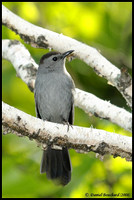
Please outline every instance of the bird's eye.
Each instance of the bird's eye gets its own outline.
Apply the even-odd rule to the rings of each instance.
[[[53,57],[53,61],[56,61],[57,59],[57,57]]]

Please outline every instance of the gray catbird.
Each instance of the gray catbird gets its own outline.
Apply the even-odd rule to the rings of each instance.
[[[36,113],[37,117],[51,122],[73,124],[74,107],[74,103],[72,91],[74,90],[74,82],[69,74],[66,70],[65,65],[65,60],[66,56],[70,55],[74,50],[70,50],[62,54],[57,52],[50,52],[42,56],[40,60],[39,66],[36,77],[35,88],[34,94],[36,107]],[[48,179],[58,180],[59,184],[66,185],[71,179],[71,164],[69,156],[68,150],[65,146],[60,150],[52,149],[50,145],[48,145],[46,150],[43,150],[43,154],[40,171],[42,173],[46,173]]]

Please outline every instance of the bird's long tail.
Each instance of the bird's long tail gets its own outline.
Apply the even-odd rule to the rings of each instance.
[[[62,148],[62,150],[58,150],[52,149],[49,145],[46,150],[43,150],[43,154],[42,159],[40,171],[42,173],[46,173],[48,179],[57,180],[58,183],[62,185],[65,185],[69,183],[71,179],[71,163],[68,150],[67,148]]]

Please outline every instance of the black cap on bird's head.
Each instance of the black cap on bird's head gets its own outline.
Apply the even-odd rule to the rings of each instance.
[[[53,61],[57,61],[63,59],[64,61],[64,57],[65,58],[73,52],[75,50],[71,50],[67,51],[63,53],[58,52],[54,51],[48,53],[42,56],[42,58],[40,60],[40,65],[43,64],[45,64],[44,60],[45,61],[47,59],[51,57]]]

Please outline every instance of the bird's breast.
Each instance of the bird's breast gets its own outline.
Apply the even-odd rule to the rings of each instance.
[[[73,99],[72,92],[73,86],[70,77],[64,74],[51,73],[43,75],[41,76],[39,81],[38,79],[36,82],[35,90],[40,112],[42,117],[46,119],[46,118],[50,121],[59,122],[59,123],[63,121],[68,119],[72,103],[73,103]]]

